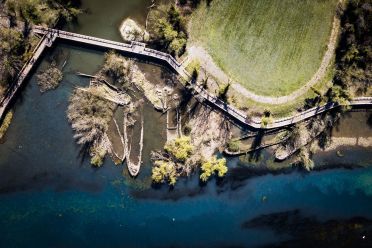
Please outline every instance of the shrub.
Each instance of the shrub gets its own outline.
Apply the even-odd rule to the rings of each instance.
[[[347,89],[344,88],[338,85],[334,85],[330,90],[328,94],[329,96],[329,100],[333,102],[335,102],[341,105],[345,105],[345,106],[349,105],[349,101],[351,98],[351,96]]]
[[[60,82],[63,78],[63,75],[61,71],[53,64],[51,66],[44,71],[40,72],[37,76],[37,82],[40,88],[40,91],[43,92],[53,89],[57,88]]]
[[[68,107],[67,114],[68,119],[71,124],[75,132],[74,138],[76,138],[78,144],[90,146],[101,139],[103,134],[107,131],[109,122],[112,118],[114,110],[116,106],[115,104],[104,99],[93,95],[88,92],[83,91],[76,89],[70,98],[70,103]]]
[[[91,165],[92,165],[96,167],[101,167],[101,166],[103,163],[103,158],[101,157],[98,154],[94,155],[91,159],[91,163],[90,161]]]
[[[311,160],[309,151],[306,148],[302,148],[299,153],[298,158],[299,159],[298,164],[302,166],[305,170],[310,171],[314,168],[314,162]]]
[[[267,125],[273,122],[273,120],[271,116],[262,116],[261,121],[261,126],[263,127],[267,127]]]
[[[231,85],[230,81],[229,83],[225,84],[219,86],[218,94],[218,98],[219,98],[224,101],[228,100],[227,99],[227,94],[229,89]]]
[[[113,52],[110,52],[105,54],[105,62],[102,69],[104,73],[111,77],[120,84],[123,85],[130,83],[131,79],[131,69],[133,65],[133,62]]]
[[[194,74],[195,72],[196,76],[195,74],[195,79],[196,79],[199,73],[201,65],[200,66],[200,61],[196,59],[193,60],[187,65],[186,70],[189,72],[187,73]]]
[[[263,115],[261,119],[261,125],[262,127],[266,127],[268,124],[272,123],[273,119],[272,119],[270,110],[266,109],[265,108]]]
[[[1,28],[0,31],[0,35],[1,39],[0,44],[0,48],[4,53],[9,54],[17,54],[22,47],[24,37],[23,36],[21,32],[15,29],[7,28]]]
[[[240,149],[241,142],[238,140],[230,140],[227,145],[228,150],[232,152],[238,152]]]
[[[5,117],[1,125],[0,126],[0,139],[2,138],[9,127],[12,119],[13,117],[13,113],[14,112],[10,111],[5,115]]]
[[[183,133],[186,135],[189,135],[191,133],[192,129],[188,124],[186,125],[185,125],[183,129]]]

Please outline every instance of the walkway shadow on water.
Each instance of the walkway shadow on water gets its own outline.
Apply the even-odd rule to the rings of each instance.
[[[181,111],[183,112],[187,111],[187,107],[191,100],[192,100],[193,96],[191,92],[187,88],[183,87],[182,87],[180,91],[181,96],[181,101],[179,106]]]
[[[323,132],[321,132],[317,138],[319,147],[324,151],[331,141],[332,135],[334,129],[338,131],[341,118],[341,117],[345,117],[350,115],[350,113],[348,112],[344,112],[340,114],[339,113],[338,111],[330,111],[329,113],[324,113],[321,118],[326,118],[326,115],[329,114],[334,121],[330,121],[324,125],[326,125],[326,126]],[[318,121],[317,119],[313,119],[312,122],[314,122]]]
[[[367,124],[371,129],[372,127],[372,113],[370,113],[368,118],[367,120]]]
[[[249,157],[249,158],[252,162],[253,159],[256,163],[260,158],[260,156],[262,151],[261,146],[263,138],[265,134],[265,131],[263,130],[259,130],[256,136],[255,136],[253,141],[251,147],[252,152],[248,153]]]

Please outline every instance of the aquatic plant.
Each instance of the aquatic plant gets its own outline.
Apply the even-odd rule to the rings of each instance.
[[[107,131],[109,122],[111,120],[116,104],[109,101],[100,97],[93,95],[88,92],[76,89],[70,98],[70,103],[68,107],[67,114],[68,119],[72,126],[75,131],[74,139],[75,137],[77,139],[77,143],[84,146],[91,147],[95,142],[99,142],[101,139],[103,134]]]
[[[308,149],[304,148],[302,148],[299,153],[298,158],[297,164],[303,167],[305,170],[310,171],[314,168],[314,163],[310,157],[310,153]]]
[[[93,155],[90,162],[91,164],[92,165],[96,167],[100,167],[103,163],[104,158],[107,152],[107,150],[101,147],[95,146],[97,147],[92,147],[90,152],[93,154]]]
[[[227,149],[232,152],[238,152],[240,149],[241,142],[238,140],[230,140],[227,144]]]
[[[13,117],[13,113],[14,112],[10,111],[5,115],[5,117],[3,121],[0,126],[0,139],[4,136],[6,132],[10,125],[11,121]]]
[[[37,74],[37,83],[39,87],[41,92],[43,92],[57,88],[59,84],[63,78],[63,74],[62,74],[61,70],[58,69],[54,63],[52,63],[52,65],[45,70]]]

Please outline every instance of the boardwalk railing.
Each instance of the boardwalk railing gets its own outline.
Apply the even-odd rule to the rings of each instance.
[[[117,42],[109,40],[55,29],[47,28],[40,26],[33,26],[33,32],[44,35],[35,51],[31,62],[36,60],[40,55],[40,46],[43,45],[41,52],[47,46],[52,45],[56,38],[59,38],[97,46],[154,58],[168,63],[181,77],[187,81],[190,81],[191,76],[182,64],[177,61],[174,57],[169,54],[152,49],[146,47],[145,43],[138,42],[134,41],[130,43]],[[275,120],[263,127],[261,120],[257,118],[250,118],[244,113],[240,111],[206,91],[206,90],[197,84],[193,83],[194,89],[202,99],[229,116],[233,119],[238,121],[242,124],[258,129],[272,129],[291,125],[334,108],[339,107],[338,103],[328,103],[322,106],[315,107],[289,117]],[[17,80],[17,87],[12,90],[10,99],[28,74],[33,65],[27,62],[24,68],[28,68],[28,70],[22,69]],[[372,97],[362,97],[351,100],[350,104],[352,106],[365,105],[372,105]],[[9,98],[5,97],[0,104],[0,117],[1,119],[7,105],[4,104],[7,98],[9,103]]]
[[[14,96],[18,90],[22,85],[25,79],[28,75],[32,69],[34,64],[40,56],[44,50],[47,44],[47,40],[46,35],[43,35],[43,36],[37,45],[34,49],[32,53],[32,57],[26,62],[19,72],[14,82],[9,87],[3,98],[0,102],[0,121],[1,121],[5,112]]]

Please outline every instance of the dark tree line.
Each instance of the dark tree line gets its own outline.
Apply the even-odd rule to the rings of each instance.
[[[372,66],[371,62],[372,54],[371,44],[372,40],[371,32],[372,16],[372,0],[350,0],[341,17],[341,21],[342,31],[338,48],[336,54],[336,74],[334,80],[334,84],[342,88],[355,87],[356,93],[361,96],[371,86],[372,70]]]

